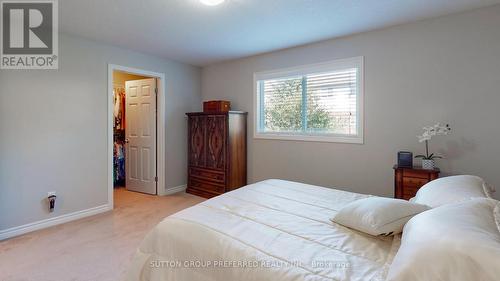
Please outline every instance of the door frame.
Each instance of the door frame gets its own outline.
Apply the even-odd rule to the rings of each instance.
[[[158,178],[157,187],[157,195],[161,196],[166,194],[165,161],[166,157],[165,152],[165,148],[166,132],[165,128],[166,122],[165,94],[166,85],[165,74],[157,72],[113,64],[108,64],[108,104],[107,108],[108,114],[107,139],[108,155],[107,159],[108,173],[108,205],[114,207],[113,193],[114,189],[113,182],[113,110],[114,106],[113,99],[113,71],[119,71],[137,75],[149,77],[157,79],[158,94],[157,97],[157,141],[157,149],[156,153],[157,165],[157,174]]]

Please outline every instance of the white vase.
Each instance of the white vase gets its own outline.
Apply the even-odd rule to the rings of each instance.
[[[435,161],[433,160],[426,159],[422,159],[422,167],[423,169],[432,170],[435,168]]]

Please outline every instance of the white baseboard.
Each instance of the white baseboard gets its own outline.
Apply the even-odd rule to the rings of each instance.
[[[10,238],[30,232],[53,226],[87,217],[112,210],[112,207],[107,204],[105,205],[99,206],[92,208],[71,213],[35,222],[11,228],[3,230],[0,230],[0,241],[6,239]]]
[[[164,194],[160,194],[163,195],[169,195],[180,192],[184,192],[186,190],[187,186],[187,184],[186,184],[175,187],[169,188],[165,190]]]

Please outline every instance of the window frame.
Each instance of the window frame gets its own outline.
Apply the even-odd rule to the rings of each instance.
[[[343,143],[364,144],[364,56],[343,59],[339,59],[322,63],[304,65],[293,67],[259,72],[255,72],[253,76],[254,94],[254,139],[286,140],[299,141],[326,142]],[[356,122],[357,126],[357,135],[351,135],[327,133],[326,134],[316,133],[284,132],[264,132],[260,131],[261,125],[261,99],[259,86],[259,81],[264,80],[301,76],[324,72],[328,72],[347,69],[348,68],[358,68],[358,74],[357,87],[358,91],[356,99],[357,118]]]

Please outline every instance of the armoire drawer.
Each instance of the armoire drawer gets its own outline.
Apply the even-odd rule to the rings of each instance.
[[[218,184],[212,182],[201,180],[195,179],[193,176],[189,181],[189,188],[197,189],[211,192],[220,193],[224,193],[225,189],[224,185]]]
[[[407,169],[403,170],[403,177],[419,178],[423,179],[427,179],[429,178],[429,174],[424,170],[414,170]]]
[[[415,196],[418,191],[421,187],[429,182],[438,178],[439,176],[440,170],[436,168],[432,170],[424,169],[420,167],[400,167],[396,164],[394,167],[395,174],[394,183],[395,183],[394,192],[395,198],[403,199],[407,200]]]
[[[223,184],[225,183],[225,173],[221,171],[217,171],[198,168],[191,167],[189,171],[190,176],[200,180],[212,181],[213,182]]]
[[[421,178],[405,177],[403,177],[403,185],[406,187],[410,187],[417,188],[417,189],[429,182],[429,180]]]
[[[415,196],[419,189],[419,187],[404,187],[403,190],[403,199],[407,200]]]

